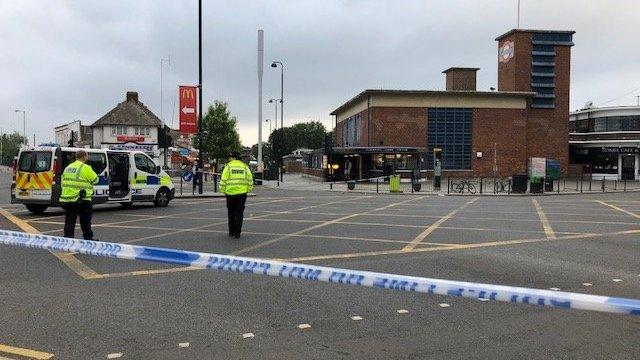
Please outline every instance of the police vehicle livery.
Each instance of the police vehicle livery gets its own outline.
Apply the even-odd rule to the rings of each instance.
[[[152,202],[159,207],[166,207],[175,194],[175,188],[168,174],[149,157],[145,153],[136,151],[122,151],[99,149],[84,149],[89,157],[87,162],[100,178],[98,184],[93,186],[93,204],[110,203],[119,203],[125,207],[129,207],[135,202]],[[56,147],[32,147],[21,149],[14,162],[13,179],[11,190],[11,202],[24,204],[31,213],[37,214],[42,213],[50,206],[60,206],[59,199],[61,191],[61,175],[67,165],[74,161],[78,148]]]

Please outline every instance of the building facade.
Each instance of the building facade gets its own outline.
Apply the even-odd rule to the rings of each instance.
[[[74,146],[79,147],[90,147],[93,143],[93,132],[90,126],[82,125],[80,119],[54,128],[55,143],[61,146],[68,146],[72,132],[74,137],[73,142]]]
[[[118,105],[91,125],[93,136],[93,147],[117,150],[132,150],[143,151],[153,157],[160,157],[158,145],[158,131],[162,124],[161,120],[142,103],[139,101],[137,92],[127,92],[125,100]]]
[[[509,176],[513,174],[526,174],[527,158],[541,157],[559,160],[564,173],[569,164],[568,134],[570,55],[574,31],[513,30],[498,37],[498,91],[477,91],[476,86],[476,68],[450,68],[444,71],[446,78],[446,91],[416,90],[365,90],[333,111],[335,118],[335,142],[330,162],[339,165],[349,163],[356,178],[372,177],[394,170],[401,173],[419,169],[424,173],[432,169],[433,149],[442,149],[442,169],[453,176]]]
[[[580,167],[579,171],[596,179],[629,180],[640,180],[640,106],[624,106],[596,108],[590,106],[571,113],[569,119],[570,163]]]

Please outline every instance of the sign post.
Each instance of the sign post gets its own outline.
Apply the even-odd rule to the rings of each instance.
[[[196,86],[179,86],[179,132],[187,134],[193,134],[197,133],[196,98]]]

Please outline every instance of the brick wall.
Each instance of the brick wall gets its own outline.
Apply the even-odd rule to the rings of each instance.
[[[392,146],[423,147],[427,147],[427,109],[423,107],[371,107],[372,117],[371,124],[372,128],[371,137],[371,146]]]
[[[494,161],[494,144],[496,144],[498,175],[502,177],[526,173],[526,125],[525,110],[517,109],[473,109],[473,126],[471,163],[474,176],[492,176]],[[483,152],[483,158],[475,157],[478,150]]]

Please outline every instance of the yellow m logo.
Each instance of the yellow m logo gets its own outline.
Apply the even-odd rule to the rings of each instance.
[[[195,95],[193,89],[183,89],[182,92],[182,96],[180,96],[184,99],[194,99],[195,97]]]

